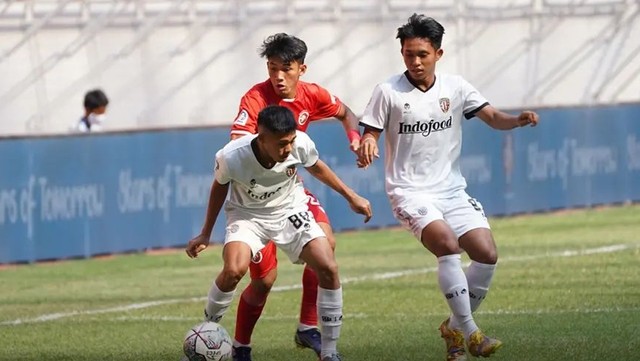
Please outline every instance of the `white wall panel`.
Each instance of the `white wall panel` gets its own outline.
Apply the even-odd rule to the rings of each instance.
[[[0,18],[0,26],[6,27],[0,36],[0,135],[62,133],[82,114],[82,98],[85,91],[95,87],[104,88],[111,101],[105,130],[214,124],[229,125],[235,116],[240,96],[251,86],[267,78],[265,61],[258,56],[257,50],[264,38],[276,32],[286,32],[300,36],[309,46],[307,81],[320,83],[341,98],[358,114],[364,109],[375,84],[404,69],[395,32],[411,13],[406,0],[353,2],[334,12],[330,6],[339,0],[250,2],[242,12],[234,1],[195,1],[191,9],[199,13],[187,22],[190,0],[172,9],[171,18],[155,22],[169,6],[159,1],[146,9],[152,13],[134,23],[136,9],[130,4],[100,1],[103,11],[118,10],[111,15],[118,17],[107,26],[98,27],[94,5],[88,24],[72,17],[81,13],[76,0],[66,10],[64,22],[57,19],[31,36],[25,31],[38,20],[15,19],[26,6],[10,7]],[[508,108],[640,101],[640,25],[637,2],[596,0],[579,5],[556,1],[552,2],[520,0],[507,2],[455,1],[420,1],[415,3],[416,11],[430,10],[445,26],[444,55],[438,66],[439,71],[461,73],[495,105]],[[580,16],[550,11],[560,6],[573,10],[582,5]],[[47,1],[37,10],[57,9],[54,1]],[[491,15],[491,20],[471,12],[469,8]],[[600,7],[588,8],[589,3]],[[531,15],[517,17],[524,12]]]

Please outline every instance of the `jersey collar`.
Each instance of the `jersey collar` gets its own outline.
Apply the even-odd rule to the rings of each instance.
[[[425,90],[423,90],[418,86],[420,85],[416,84],[410,76],[408,72],[409,71],[406,71],[403,73],[408,82],[415,87],[415,88],[424,93],[428,92],[435,84],[437,80],[437,77],[434,73],[434,80],[432,84]]]

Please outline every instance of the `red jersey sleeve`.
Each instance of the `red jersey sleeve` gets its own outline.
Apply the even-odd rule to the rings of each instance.
[[[257,118],[259,111],[266,106],[266,102],[256,89],[252,89],[242,97],[240,103],[238,113],[232,125],[230,133],[232,135],[244,135],[257,133]]]
[[[328,90],[316,84],[310,84],[309,89],[313,94],[316,103],[314,109],[310,115],[310,120],[316,120],[330,118],[336,116],[340,111],[342,104],[340,99],[331,94]]]

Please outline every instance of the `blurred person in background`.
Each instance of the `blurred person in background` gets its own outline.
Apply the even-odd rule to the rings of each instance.
[[[109,101],[105,93],[100,89],[95,89],[87,92],[84,97],[84,107],[85,111],[84,114],[72,128],[77,132],[93,132],[102,130],[102,126],[106,118],[106,113]]]
[[[488,357],[501,347],[501,341],[487,336],[477,326],[472,315],[486,297],[494,274],[498,258],[496,245],[481,203],[466,193],[466,182],[460,171],[460,159],[463,119],[479,118],[493,129],[508,130],[538,123],[538,115],[530,110],[515,116],[497,110],[471,85],[459,75],[436,73],[436,64],[443,55],[442,42],[444,27],[434,19],[423,15],[414,14],[397,31],[406,70],[377,85],[360,121],[365,128],[361,143],[359,165],[367,167],[378,155],[378,139],[385,130],[385,176],[386,190],[395,216],[438,260],[438,283],[452,314],[440,326],[441,337],[446,341],[447,361],[466,361],[465,341],[469,353],[475,356]],[[464,273],[460,254],[464,249],[472,261]]]

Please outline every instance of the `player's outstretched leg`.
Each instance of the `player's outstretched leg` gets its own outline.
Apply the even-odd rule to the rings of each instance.
[[[298,347],[312,349],[319,357],[321,352],[321,334],[317,327],[318,320],[317,313],[318,281],[317,277],[314,271],[308,265],[304,268],[302,280],[303,290],[300,317],[300,321],[294,339],[295,342]]]
[[[255,254],[249,268],[251,276],[251,282],[245,289],[240,298],[236,315],[236,322],[233,346],[233,361],[251,361],[251,339],[253,331],[261,315],[272,286],[277,277],[277,259],[276,255],[277,249],[273,242],[269,242],[264,248]]]
[[[337,342],[339,338],[342,324],[342,308],[343,304],[342,293],[338,272],[338,267],[332,250],[329,243],[325,237],[319,237],[312,240],[305,245],[299,257],[308,264],[315,272],[318,277],[318,295],[317,304],[321,329],[321,361],[342,361],[337,350]]]

